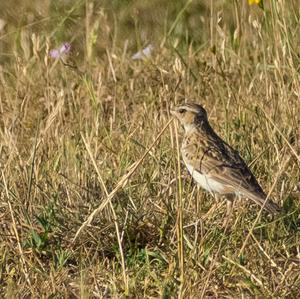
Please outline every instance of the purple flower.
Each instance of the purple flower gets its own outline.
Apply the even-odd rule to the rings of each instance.
[[[66,42],[62,44],[60,48],[50,50],[50,55],[51,57],[56,59],[60,58],[64,55],[68,53],[69,53],[69,52],[71,48],[71,44],[67,42]]]

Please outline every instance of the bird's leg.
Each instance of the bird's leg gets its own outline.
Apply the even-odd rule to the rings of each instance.
[[[221,196],[219,194],[215,193],[211,193],[211,194],[216,200],[211,207],[208,212],[207,211],[203,218],[204,219],[209,219],[211,215],[219,206],[220,205],[219,200],[220,202]]]
[[[230,194],[231,195],[226,195],[226,213],[224,218],[223,225],[222,225],[225,229],[228,225],[229,224],[233,209],[233,204],[235,196]]]

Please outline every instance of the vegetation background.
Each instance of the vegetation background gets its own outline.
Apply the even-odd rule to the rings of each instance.
[[[300,7],[298,1],[267,0],[251,5],[246,0],[200,1],[66,0],[11,0],[0,2],[0,273],[0,297],[9,298],[300,298],[300,230],[299,187],[300,61]],[[190,98],[205,106],[214,127],[227,141],[240,151],[264,188],[284,210],[272,220],[256,206],[244,200],[236,202],[230,226],[225,229],[221,227],[227,206],[196,187],[180,162],[178,153],[181,131],[170,119],[169,107]],[[62,59],[51,59],[49,50],[58,47],[64,42],[71,42],[71,52]],[[133,60],[131,55],[150,44],[154,46],[153,54],[147,59]]]

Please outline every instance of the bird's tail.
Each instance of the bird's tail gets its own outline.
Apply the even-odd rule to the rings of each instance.
[[[269,213],[274,215],[279,213],[281,209],[277,204],[265,195],[263,196],[254,194],[249,192],[249,193],[247,192],[246,196],[261,206],[263,206],[264,209],[269,212]]]

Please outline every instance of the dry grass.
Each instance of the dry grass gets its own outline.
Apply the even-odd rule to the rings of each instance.
[[[46,1],[41,6],[39,1],[7,1],[0,4],[0,18],[8,22],[0,34],[0,228],[0,296],[10,298],[42,297],[47,298],[158,298],[300,298],[300,249],[299,168],[300,80],[299,73],[300,11],[297,1],[265,1],[264,11],[256,6],[249,6],[246,1],[175,1],[104,1],[101,5],[96,1]],[[204,105],[216,130],[239,151],[251,167],[266,191],[284,208],[279,218],[271,219],[264,213],[258,218],[259,208],[246,201],[235,203],[234,216],[227,230],[221,228],[226,209],[224,201],[218,202],[202,190],[198,190],[179,160],[178,152],[181,130],[169,119],[169,107],[190,98]],[[49,50],[66,40],[72,40],[72,51],[67,62],[77,68],[69,67],[49,59]],[[153,55],[148,61],[133,61],[130,55],[150,42],[156,46]],[[84,225],[75,240],[76,232]]]

